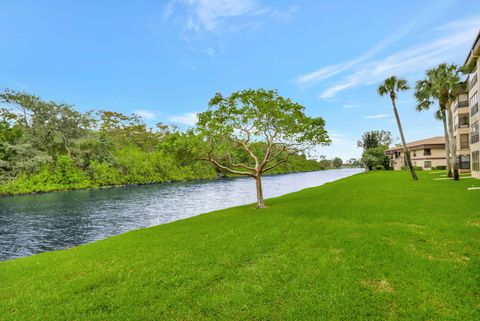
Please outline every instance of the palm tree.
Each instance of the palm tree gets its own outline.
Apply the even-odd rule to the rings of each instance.
[[[456,140],[454,134],[454,128],[452,112],[450,106],[458,94],[458,89],[460,82],[459,70],[458,65],[442,63],[436,67],[426,71],[426,79],[422,80],[420,86],[417,82],[417,88],[422,89],[420,93],[420,100],[416,99],[420,102],[416,109],[418,110],[421,102],[424,107],[431,105],[433,100],[437,101],[439,105],[439,109],[442,114],[442,117],[446,118],[448,125],[448,139],[446,139],[446,144],[448,144],[451,157],[451,168],[453,171],[453,176],[454,180],[459,180],[458,159],[456,149]],[[449,163],[450,157],[447,157],[447,164]],[[422,109],[429,109],[428,108],[420,108]],[[444,125],[444,131],[446,126]]]
[[[427,73],[427,78],[416,82],[415,95],[417,102],[416,110],[420,112],[420,111],[429,110],[434,103],[435,98],[435,94],[432,89],[433,87],[431,80],[433,73],[431,69]],[[440,106],[440,104],[438,109],[435,114],[435,118],[442,121],[443,125],[445,141],[446,166],[448,177],[452,177],[451,163],[450,156],[450,147],[449,136],[447,128],[446,106]]]
[[[413,179],[414,180],[418,180],[415,170],[412,164],[410,156],[410,152],[408,151],[402,127],[396,104],[397,93],[400,91],[405,91],[410,89],[406,80],[404,79],[400,79],[394,76],[391,76],[384,81],[378,88],[378,93],[380,96],[389,95],[391,100],[395,116],[401,139],[406,162],[408,166]]]

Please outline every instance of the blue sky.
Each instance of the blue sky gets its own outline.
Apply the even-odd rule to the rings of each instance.
[[[137,112],[150,124],[162,122],[187,126],[193,122],[195,113],[206,109],[208,100],[216,92],[228,93],[247,88],[276,88],[283,95],[302,103],[309,115],[325,117],[333,144],[316,152],[330,157],[358,157],[360,153],[355,144],[365,130],[386,129],[398,136],[389,100],[376,95],[376,87],[381,80],[393,74],[404,77],[413,85],[429,67],[442,62],[462,63],[480,26],[480,0],[388,1],[302,1],[232,0],[122,1],[44,1],[0,0],[0,87],[24,90],[48,99],[63,101],[73,104],[80,110],[107,109],[128,113]],[[442,134],[441,124],[434,120],[432,113],[416,113],[412,91],[400,96],[399,107],[407,141]]]

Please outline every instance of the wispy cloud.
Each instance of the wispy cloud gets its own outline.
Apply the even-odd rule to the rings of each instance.
[[[351,88],[374,84],[391,75],[405,76],[419,70],[424,70],[439,63],[453,59],[460,52],[469,46],[477,32],[480,24],[480,15],[459,21],[454,21],[434,28],[430,31],[417,37],[417,43],[400,52],[389,55],[381,59],[370,59],[384,48],[406,33],[406,31],[376,46],[360,57],[346,63],[330,65],[312,73],[298,77],[296,81],[298,85],[311,85],[339,74],[344,74],[339,80],[330,84],[320,93],[319,98],[324,99],[329,99],[341,92]]]
[[[392,116],[391,114],[373,114],[375,115],[371,115],[365,116],[365,119],[381,119],[388,118]]]
[[[194,126],[197,122],[198,121],[197,112],[190,112],[179,115],[172,116],[168,119],[172,122],[178,124],[190,126]]]
[[[227,34],[231,34],[246,29],[257,29],[268,20],[273,18],[277,20],[287,22],[292,20],[298,8],[295,6],[291,6],[284,8],[273,7],[265,4],[260,0],[172,0],[164,7],[163,16],[163,22],[174,20],[180,23],[182,27],[181,38],[191,45],[195,42],[200,40],[204,41],[207,36],[219,36]],[[199,51],[211,56],[217,52],[216,47],[210,44],[201,47]]]
[[[203,31],[218,32],[222,24],[226,19],[239,16],[259,14],[266,11],[257,0],[233,0],[229,1],[215,0],[174,0],[167,4],[164,10],[164,20],[169,19],[174,13],[183,9],[185,14],[185,28],[188,30],[198,32]]]
[[[156,120],[156,113],[152,111],[146,110],[135,110],[133,113],[139,116],[144,119],[149,120]]]
[[[358,57],[348,61],[339,64],[335,64],[323,67],[313,72],[302,75],[296,78],[295,81],[300,87],[308,87],[343,72],[351,69],[357,65],[373,57],[387,47],[403,38],[411,32],[419,22],[418,18],[417,18],[404,25],[396,32],[383,40]]]

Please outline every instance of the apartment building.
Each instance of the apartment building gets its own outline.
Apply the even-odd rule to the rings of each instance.
[[[469,113],[470,139],[470,147],[471,172],[473,177],[480,178],[480,163],[479,154],[480,150],[479,129],[479,109],[478,98],[480,86],[478,80],[480,72],[480,60],[478,59],[480,54],[480,32],[479,32],[464,63],[468,65],[473,64],[475,65],[474,71],[467,77],[468,91]]]
[[[445,144],[445,140],[444,136],[438,136],[407,143],[407,149],[409,150],[413,166],[419,167],[425,170],[429,170],[438,166],[446,166]],[[395,170],[400,170],[406,166],[405,157],[402,146],[396,146],[396,147],[389,149],[385,152],[390,158],[390,165]]]

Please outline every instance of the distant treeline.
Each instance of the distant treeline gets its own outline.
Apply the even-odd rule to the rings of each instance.
[[[36,96],[21,92],[6,90],[0,94],[0,175],[0,194],[5,195],[130,184],[140,184],[187,180],[214,178],[224,174],[215,170],[209,163],[197,160],[206,147],[202,139],[193,129],[182,131],[175,127],[159,123],[153,128],[149,128],[138,115],[126,115],[116,112],[102,110],[83,113],[75,110],[71,105],[50,101],[45,101]],[[282,173],[319,170],[323,167],[318,161],[308,159],[304,154],[292,156],[289,162],[275,168],[271,173]]]

